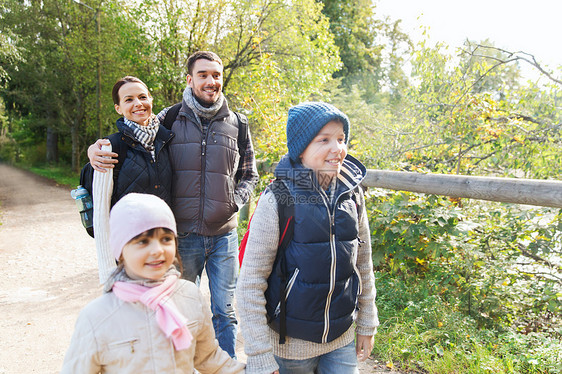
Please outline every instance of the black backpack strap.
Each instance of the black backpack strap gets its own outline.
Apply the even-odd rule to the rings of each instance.
[[[112,148],[112,152],[119,154],[117,158],[118,162],[114,168],[114,179],[116,179],[118,173],[126,157],[127,153],[127,145],[124,141],[123,136],[120,132],[118,132],[108,136],[107,138],[111,143]]]
[[[163,123],[162,123],[166,129],[171,130],[172,126],[178,115],[182,105],[181,101],[172,106],[167,112],[164,119]]]
[[[281,181],[276,179],[270,186],[271,190],[275,195],[278,206],[279,226],[279,244],[276,259],[277,266],[276,267],[277,275],[281,278],[280,295],[280,322],[279,330],[280,338],[279,343],[284,345],[286,338],[286,306],[288,274],[285,252],[294,235],[294,200],[287,186]]]
[[[118,154],[118,163],[115,168],[120,168],[122,164],[126,157],[127,151],[127,146],[123,139],[123,135],[119,132],[107,136],[107,139],[110,140],[112,147],[112,151]]]
[[[246,116],[238,112],[234,112],[238,120],[238,134],[237,143],[240,156],[243,157],[246,149],[248,138],[248,132],[249,124],[248,120]]]
[[[249,126],[248,120],[246,116],[237,112],[233,112],[236,116],[238,120],[238,132],[237,143],[239,155],[241,160],[242,160],[245,154],[247,146]],[[243,171],[239,169],[235,172],[235,180],[237,183],[241,179]]]
[[[112,146],[112,151],[118,154],[118,164],[116,164],[113,170],[113,174],[114,188],[112,196],[112,206],[113,204],[113,198],[116,186],[116,183],[121,166],[126,157],[127,151],[127,144],[123,141],[121,132],[117,132],[106,137],[110,142]],[[80,173],[80,183],[90,194],[93,198],[93,181],[94,169],[88,161],[83,167]],[[91,227],[86,229],[88,233],[91,237],[94,237],[93,227]]]
[[[82,185],[92,196],[93,174],[94,170],[90,163],[88,161],[83,167],[81,170],[80,175],[79,184]]]

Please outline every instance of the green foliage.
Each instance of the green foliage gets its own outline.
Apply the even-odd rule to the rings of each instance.
[[[8,73],[5,69],[4,66],[11,64],[14,64],[20,60],[21,56],[17,48],[12,41],[14,37],[9,30],[0,31],[0,87],[4,86],[10,78]],[[0,6],[0,14],[7,11],[1,4]]]
[[[462,213],[444,199],[431,195],[427,197],[406,193],[384,194],[380,193],[369,200],[368,207],[368,215],[372,217],[371,226],[374,265],[379,267],[383,262],[393,271],[402,271],[406,272],[426,269],[428,264],[442,258],[449,258],[452,254],[452,244],[449,238],[459,234],[457,226]]]
[[[376,38],[378,30],[382,27],[382,22],[374,18],[373,10],[371,2],[363,0],[344,0],[346,1],[323,0],[324,7],[322,11],[329,19],[329,26],[330,30],[334,36],[336,44],[340,50],[340,54],[343,64],[342,68],[335,74],[336,77],[343,76],[352,76],[364,72],[372,72],[380,69],[381,61],[381,49],[376,43]]]
[[[317,2],[309,0],[300,0],[292,3],[260,2],[249,2],[239,10],[230,27],[233,31],[221,44],[221,50],[231,52],[226,54],[226,61],[227,74],[230,78],[226,90],[231,103],[248,114],[252,128],[252,134],[258,157],[276,161],[286,152],[285,139],[285,124],[287,111],[290,106],[304,100],[311,94],[317,92],[329,79],[332,73],[341,65],[332,35],[328,32],[329,26],[328,19],[321,14],[321,7]]]
[[[531,333],[524,335],[514,332],[479,328],[479,324],[473,317],[466,315],[458,299],[450,298],[443,294],[433,294],[427,291],[433,287],[431,278],[411,278],[399,279],[385,271],[377,274],[377,303],[381,325],[375,338],[374,355],[389,366],[397,366],[402,369],[431,373],[561,373],[560,361],[562,353],[559,338],[537,333]]]
[[[37,129],[33,126],[34,120],[33,116],[29,115],[24,118],[19,119],[11,122],[3,128],[3,133],[0,139],[0,160],[11,163],[24,163],[29,165],[40,160],[43,161],[42,155],[37,158],[37,151],[36,144],[37,144],[36,135]]]
[[[467,372],[474,373],[557,373],[562,348],[559,341],[562,332],[562,272],[560,234],[561,216],[551,209],[520,207],[512,205],[487,203],[469,203],[409,193],[385,193],[374,191],[367,203],[371,229],[374,264],[377,270],[377,303],[383,324],[375,354],[385,360],[434,373]]]
[[[519,331],[539,330],[554,333],[562,310],[562,286],[560,255],[560,216],[549,209],[528,209],[515,206],[486,203],[468,204],[462,208],[455,206],[460,203],[431,196],[424,197],[408,193],[387,193],[372,197],[368,202],[372,239],[374,265],[380,269],[405,276],[426,277],[435,277],[432,291],[438,294],[447,292],[449,296],[463,299],[465,311],[483,324],[515,328]],[[525,292],[512,292],[516,289]]]
[[[11,78],[2,94],[11,113],[17,118],[32,113],[37,120],[33,125],[38,129],[35,140],[40,143],[48,130],[62,139],[71,139],[72,168],[77,170],[86,145],[99,136],[114,131],[113,123],[116,116],[110,96],[111,88],[116,79],[125,75],[137,75],[146,82],[154,97],[155,110],[168,106],[180,100],[185,84],[185,67],[188,56],[194,51],[204,49],[218,51],[223,59],[225,70],[224,90],[233,109],[244,111],[250,117],[256,140],[271,139],[276,146],[257,147],[258,154],[275,157],[282,153],[284,116],[289,106],[306,98],[321,87],[341,65],[327,18],[321,14],[321,5],[313,0],[299,0],[290,4],[274,0],[262,1],[214,0],[191,2],[183,0],[115,2],[111,0],[100,3],[49,0],[27,3],[16,0],[8,0],[0,13],[1,20],[0,35],[10,35],[23,60],[19,65],[9,64],[6,59],[1,59],[2,67]],[[2,49],[0,56],[12,58],[15,54],[4,54]],[[258,130],[268,126],[263,134]]]
[[[373,190],[367,205],[370,218],[374,263],[378,274],[377,301],[382,323],[374,353],[391,364],[432,373],[557,373],[562,371],[559,363],[561,358],[562,272],[559,212],[550,209],[441,198],[407,193]],[[350,141],[351,151],[372,167],[413,171],[557,179],[560,175],[560,141],[559,86],[521,85],[516,66],[507,64],[507,52],[488,46],[468,44],[459,53],[460,59],[447,54],[443,45],[429,47],[422,43],[417,47],[412,60],[412,84],[377,94],[375,100],[363,100],[359,86],[343,92],[356,106],[347,111],[355,124]]]
[[[5,6],[11,10],[2,15],[2,30],[11,30],[18,48],[21,52],[22,60],[19,64],[9,65],[5,67],[10,77],[7,87],[2,93],[8,109],[15,118],[31,114],[35,119],[32,125],[36,131],[36,140],[39,144],[43,140],[48,129],[58,135],[60,141],[66,137],[72,144],[72,167],[77,170],[84,139],[103,131],[108,127],[97,108],[97,101],[108,89],[109,83],[114,81],[113,68],[115,64],[108,62],[118,60],[112,51],[118,50],[119,43],[124,41],[110,33],[106,25],[110,23],[110,2],[90,6],[85,3],[49,1],[28,3],[15,0],[8,0]],[[100,73],[102,94],[98,96],[96,91],[97,83],[97,68],[104,64],[104,69]],[[96,16],[97,10],[92,6],[100,6],[100,32],[97,31],[98,20]],[[113,30],[120,28],[118,23]]]

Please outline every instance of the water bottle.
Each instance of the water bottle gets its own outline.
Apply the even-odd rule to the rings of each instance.
[[[89,230],[93,230],[93,204],[92,197],[90,194],[83,186],[79,185],[76,189],[71,191],[71,197],[75,200],[81,216],[81,220],[83,225],[89,233]]]

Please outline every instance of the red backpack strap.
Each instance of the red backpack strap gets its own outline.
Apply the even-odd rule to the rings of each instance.
[[[250,216],[250,218],[248,222],[247,229],[241,241],[238,249],[239,251],[238,257],[239,261],[239,265],[241,268],[248,240],[251,224],[252,219],[255,212]],[[256,203],[256,206],[258,202],[259,204],[259,198],[261,197],[261,193]]]

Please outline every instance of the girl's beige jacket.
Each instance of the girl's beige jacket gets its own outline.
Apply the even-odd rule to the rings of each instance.
[[[188,319],[187,326],[193,336],[193,343],[187,350],[176,351],[171,340],[164,335],[156,322],[153,311],[140,302],[130,303],[118,299],[112,292],[106,293],[88,304],[79,315],[69,349],[66,354],[61,373],[65,374],[108,373],[130,374],[149,373],[193,373],[194,368],[201,373],[243,373],[245,365],[234,360],[218,346],[212,325],[210,308],[195,284],[184,280],[179,280],[172,298],[178,308]]]

